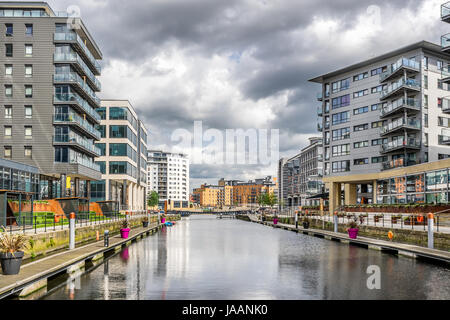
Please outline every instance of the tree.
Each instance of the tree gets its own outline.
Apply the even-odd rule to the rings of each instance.
[[[266,198],[265,200],[266,204],[270,206],[271,207],[273,207],[276,203],[277,205],[278,200],[275,194],[273,193],[267,193],[265,197]]]
[[[149,207],[153,207],[158,205],[159,201],[159,194],[155,191],[152,190],[148,195],[147,198],[147,204]]]

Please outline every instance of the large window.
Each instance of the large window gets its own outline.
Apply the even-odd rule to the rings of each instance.
[[[348,127],[344,128],[343,128],[335,130],[332,131],[332,140],[334,141],[338,140],[349,139],[350,137],[350,128]]]
[[[129,163],[125,161],[110,161],[109,164],[109,174],[126,174],[135,178],[137,178],[137,171],[136,167]]]
[[[343,112],[337,113],[332,115],[332,124],[335,125],[343,123],[348,122],[350,118],[350,112],[348,111]]]
[[[334,146],[332,148],[332,156],[334,157],[338,156],[342,156],[349,155],[350,153],[350,144],[342,144],[344,145],[340,145]]]
[[[100,132],[101,136],[101,138],[106,138],[106,126],[104,125],[96,125],[96,129]]]
[[[338,172],[343,172],[350,171],[350,160],[346,160],[344,161],[332,162],[332,171],[333,173]]]
[[[101,152],[100,155],[102,156],[106,156],[106,144],[104,143],[96,143],[95,145],[99,148]]]
[[[335,109],[347,106],[350,104],[350,95],[348,94],[343,96],[337,97],[332,99],[332,109]]]
[[[335,93],[344,90],[348,89],[350,85],[350,79],[348,78],[346,79],[335,82],[332,83],[332,93]]]
[[[96,110],[102,120],[106,120],[106,108],[104,107],[99,107],[101,108],[97,108]]]
[[[67,147],[55,147],[55,162],[68,162],[68,151],[69,151]]]
[[[363,106],[365,107],[361,107],[353,109],[353,114],[356,115],[360,114],[367,113],[369,110],[368,106]]]
[[[369,75],[368,72],[365,72],[358,74],[353,77],[353,81],[357,81],[362,80],[365,78],[368,78]]]
[[[369,94],[369,90],[367,89],[363,89],[365,90],[361,90],[353,93],[353,98],[356,98],[364,96]]]
[[[369,163],[369,162],[368,158],[361,158],[359,159],[354,159],[354,165],[364,165]]]
[[[355,142],[353,146],[355,148],[359,148],[368,147],[369,143],[368,144],[368,140],[364,141]]]
[[[109,146],[109,156],[126,156],[133,160],[135,162],[137,162],[137,153],[129,144],[125,143],[110,143]]]
[[[131,114],[128,108],[118,107],[110,107],[109,110],[109,119],[112,120],[127,120],[130,118]]]
[[[368,123],[359,125],[353,127],[355,132],[357,131],[361,131],[369,129],[368,128]]]

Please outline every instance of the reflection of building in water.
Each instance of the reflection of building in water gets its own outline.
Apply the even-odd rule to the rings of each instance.
[[[179,221],[175,228],[171,230],[168,230],[166,238],[168,244],[166,253],[167,257],[167,265],[170,266],[167,270],[166,276],[170,278],[180,278],[185,276],[186,270],[189,266],[190,242],[190,218],[185,219],[187,220]]]

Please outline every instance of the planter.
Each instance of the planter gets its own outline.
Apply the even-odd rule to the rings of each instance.
[[[148,227],[149,222],[147,221],[143,221],[142,224],[144,228]]]
[[[161,219],[161,223],[164,224],[166,220],[163,216]]]
[[[399,217],[391,217],[391,220],[392,224],[396,224],[399,219],[402,219]]]
[[[380,218],[382,218],[382,216],[374,216],[374,222],[379,222]]]
[[[358,230],[360,229],[354,228],[349,228],[348,230],[348,234],[351,239],[355,239],[357,238]]]
[[[4,275],[14,275],[19,273],[22,260],[24,253],[23,251],[16,251],[18,252],[10,253],[0,253],[0,257],[1,265],[3,272]]]
[[[125,229],[120,229],[121,238],[126,239],[128,238],[130,230],[130,228],[123,228]]]
[[[277,224],[278,223],[278,219],[276,218],[273,219],[273,224]]]
[[[309,227],[309,222],[303,222],[302,225],[304,229],[308,229]]]

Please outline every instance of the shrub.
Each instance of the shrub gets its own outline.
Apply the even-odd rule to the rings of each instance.
[[[0,251],[6,253],[13,253],[19,251],[21,251],[26,248],[27,237],[25,235],[21,234],[16,234],[4,233],[0,235]]]

